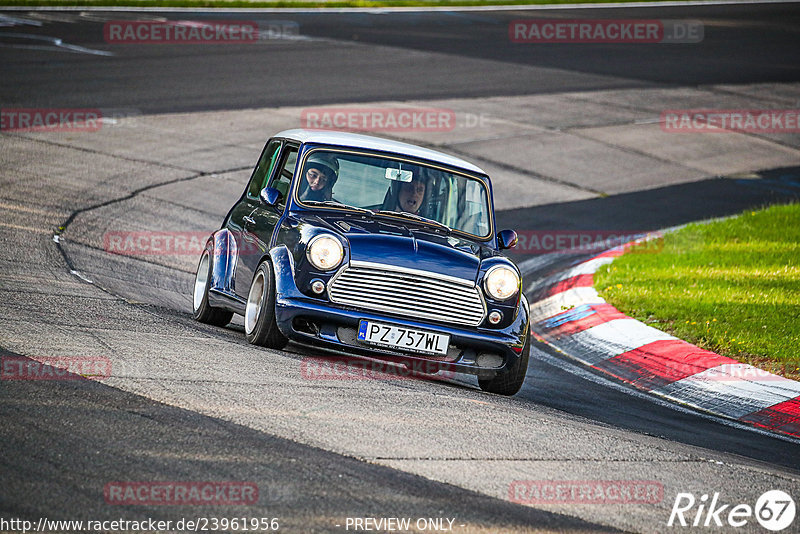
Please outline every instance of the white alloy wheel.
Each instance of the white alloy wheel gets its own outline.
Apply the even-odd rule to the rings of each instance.
[[[208,282],[210,261],[209,260],[209,254],[204,252],[199,263],[196,275],[193,294],[193,309],[195,313],[199,310],[206,292],[206,287]]]
[[[258,270],[251,286],[246,306],[245,319],[245,330],[247,334],[251,334],[255,330],[259,317],[263,301],[265,297],[265,281],[263,273]]]

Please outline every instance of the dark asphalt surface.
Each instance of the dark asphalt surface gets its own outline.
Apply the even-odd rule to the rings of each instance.
[[[740,213],[747,209],[764,207],[775,203],[795,201],[800,195],[800,166],[775,169],[759,173],[760,178],[711,178],[695,182],[599,198],[519,209],[502,211],[497,214],[498,228],[534,228],[544,230],[577,230],[598,228],[633,233],[653,231],[676,226],[703,219],[721,217]],[[532,256],[512,253],[511,257],[520,262]]]
[[[475,528],[517,531],[554,529],[560,532],[616,532],[580,520],[506,502],[402,472],[278,438],[242,426],[159,403],[88,380],[79,379],[51,382],[5,381],[0,404],[2,450],[0,467],[3,477],[0,505],[0,518],[92,520],[155,520],[160,521],[217,517],[278,518],[281,531],[298,532],[344,531],[333,527],[334,523],[345,524],[346,518],[372,513],[382,517],[456,517],[459,523]],[[108,506],[103,488],[109,483],[133,481],[173,481],[196,480],[199,472],[204,480],[249,482],[258,485],[258,502],[253,505],[227,506]]]
[[[800,81],[800,9],[797,4],[768,4],[760,5],[617,9],[480,12],[384,13],[265,13],[259,14],[147,13],[144,18],[165,17],[174,20],[244,20],[258,22],[260,27],[289,22],[311,40],[286,46],[287,41],[271,39],[258,44],[192,45],[124,45],[104,43],[103,28],[104,20],[143,18],[131,13],[105,14],[90,21],[73,14],[74,22],[45,22],[41,27],[19,26],[0,28],[0,62],[3,66],[0,100],[5,107],[54,107],[130,108],[149,113],[416,99],[496,96],[638,87]],[[696,44],[519,44],[509,41],[508,25],[513,19],[540,18],[635,18],[700,21],[704,26],[704,41]],[[22,55],[8,45],[30,45],[31,40],[9,34],[59,37],[67,44],[114,52],[114,58],[69,52]],[[434,58],[393,54],[395,48],[437,53]],[[352,42],[369,43],[372,47],[349,47]]]

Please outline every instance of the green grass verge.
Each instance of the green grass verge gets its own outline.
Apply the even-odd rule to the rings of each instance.
[[[701,347],[794,379],[800,379],[800,253],[800,204],[776,206],[708,224],[693,224],[663,237],[663,247],[643,247],[640,252],[627,254],[601,269],[595,276],[595,287],[603,298],[628,315]]]
[[[357,7],[369,8],[384,7],[436,7],[514,5],[533,5],[583,3],[633,2],[642,0],[427,0],[342,0],[320,1],[312,0],[306,1],[296,0],[129,0],[2,0],[0,4],[0,8],[12,6],[49,6],[53,7],[76,6],[99,7],[164,7],[201,8],[315,8],[319,7],[332,8]],[[644,0],[655,2],[659,0]]]

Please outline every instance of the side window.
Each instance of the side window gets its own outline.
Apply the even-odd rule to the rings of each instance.
[[[295,169],[297,161],[298,151],[298,147],[288,146],[284,152],[284,155],[281,161],[280,171],[275,176],[270,186],[277,189],[281,192],[282,196],[278,204],[282,209],[286,204],[290,185]]]
[[[260,191],[266,186],[266,182],[271,174],[277,160],[281,145],[280,141],[271,141],[264,150],[254,172],[247,189],[247,195],[252,198],[258,198]]]

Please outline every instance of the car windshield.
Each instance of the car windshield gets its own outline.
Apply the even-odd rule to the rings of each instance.
[[[304,205],[338,209],[344,206],[370,211],[379,216],[404,218],[425,224],[427,219],[434,226],[445,227],[483,238],[491,234],[488,186],[479,178],[446,170],[435,166],[377,155],[317,149],[310,152],[305,159],[296,190],[297,199]]]

